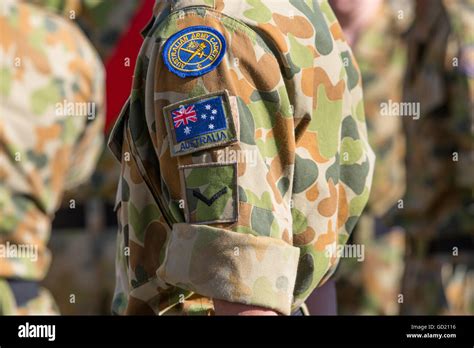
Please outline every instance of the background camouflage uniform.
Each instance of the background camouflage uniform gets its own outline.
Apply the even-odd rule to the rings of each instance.
[[[419,120],[404,118],[404,126],[407,137],[407,189],[404,201],[404,208],[398,211],[400,220],[408,232],[408,254],[402,292],[404,296],[402,314],[474,314],[474,220],[472,190],[474,186],[472,157],[473,141],[472,125],[474,92],[473,78],[474,74],[474,1],[436,1],[428,2],[416,18],[414,25],[407,34],[409,58],[404,92],[406,101],[420,103],[421,115]]]
[[[94,49],[80,31],[70,22],[39,7],[22,2],[9,0],[3,2],[0,17],[0,72],[0,94],[2,99],[0,105],[0,244],[5,245],[33,245],[38,247],[38,261],[27,258],[0,258],[0,274],[3,290],[7,287],[4,279],[10,278],[37,281],[43,279],[49,267],[51,256],[46,246],[50,234],[51,220],[61,200],[64,189],[71,188],[85,181],[92,172],[103,143],[104,103],[104,73],[102,64]],[[15,303],[6,304],[12,297],[10,292],[2,290],[0,294],[3,314],[50,313],[55,311],[53,301],[45,290],[41,290],[39,298],[33,300],[24,308],[16,308]],[[74,109],[64,114],[58,110],[66,103],[72,103],[73,108],[81,103],[92,103],[95,107],[95,114],[88,118],[84,110]]]
[[[56,214],[50,245],[54,258],[48,274],[43,283],[53,294],[62,314],[70,315],[77,314],[110,314],[110,308],[114,287],[114,263],[115,237],[117,223],[113,211],[120,168],[113,156],[104,145],[95,170],[89,180],[76,188],[65,192],[61,207]],[[128,29],[134,15],[143,1],[135,0],[31,0],[63,15],[75,23],[81,28],[104,62],[111,56],[118,41]],[[129,74],[133,74],[133,67],[129,67]]]
[[[361,72],[364,89],[364,103],[366,112],[369,141],[377,157],[371,193],[368,202],[368,208],[364,213],[355,229],[352,240],[354,245],[364,245],[364,257],[363,262],[355,257],[343,258],[336,274],[337,282],[338,307],[341,314],[397,314],[399,310],[398,297],[404,266],[405,235],[403,229],[385,226],[383,218],[386,213],[403,195],[405,188],[405,143],[401,117],[381,115],[381,103],[401,102],[403,78],[406,67],[406,48],[403,41],[402,34],[411,22],[413,9],[410,3],[403,2],[383,1],[373,19],[360,33],[352,47],[354,54],[358,61]]]
[[[262,306],[286,314],[299,307],[308,295],[331,275],[338,262],[336,246],[345,244],[369,196],[374,157],[367,141],[360,77],[349,47],[342,37],[341,28],[326,1],[239,1],[180,0],[158,3],[155,24],[146,37],[136,68],[132,95],[112,133],[110,147],[122,164],[117,210],[120,226],[117,244],[117,286],[113,308],[115,313],[138,314],[213,314],[211,298]],[[171,156],[163,110],[168,104],[225,90],[230,93],[229,112],[233,117],[239,140],[233,144],[175,157]],[[228,47],[223,60],[216,69],[200,77],[181,79],[167,69],[161,57],[162,46],[172,34],[195,24],[212,27],[225,36]],[[209,193],[223,185],[231,192],[211,209],[186,194],[199,189]],[[236,164],[215,165],[226,150],[257,152],[255,167],[245,160]],[[228,208],[237,205],[239,210],[236,223],[217,223],[233,213]],[[187,218],[180,203],[183,198],[186,202]],[[188,222],[210,220],[202,225]]]

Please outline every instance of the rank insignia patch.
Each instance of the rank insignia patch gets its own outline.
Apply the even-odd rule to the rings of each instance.
[[[210,163],[185,165],[179,166],[180,178],[183,190],[182,194],[185,199],[185,219],[187,223],[204,224],[209,224],[233,222],[238,220],[239,209],[238,205],[239,200],[237,179],[238,171],[236,162],[230,162],[222,163],[212,162]]]
[[[169,105],[163,109],[170,147],[172,156],[178,156],[194,152],[208,148],[220,146],[233,143],[238,140],[237,135],[236,122],[238,122],[237,107],[233,106],[227,93],[224,91],[185,100]]]
[[[182,78],[189,77],[195,77],[203,75],[215,69],[222,59],[226,50],[226,42],[224,36],[216,30],[210,27],[204,26],[194,26],[182,30],[174,34],[166,41],[163,51],[163,57],[165,64],[170,71]]]

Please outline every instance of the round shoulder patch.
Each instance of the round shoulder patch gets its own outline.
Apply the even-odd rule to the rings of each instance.
[[[182,30],[172,35],[166,42],[162,53],[165,64],[170,71],[182,78],[189,77],[195,77],[203,75],[215,69],[222,59],[226,51],[226,42],[224,36],[219,32],[213,28],[205,26],[193,26]]]

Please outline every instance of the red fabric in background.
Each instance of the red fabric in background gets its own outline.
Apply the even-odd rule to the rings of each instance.
[[[138,11],[133,18],[128,30],[120,39],[113,53],[108,59],[105,64],[106,72],[106,95],[107,109],[105,131],[107,133],[115,121],[123,105],[130,94],[132,84],[133,74],[137,56],[140,48],[143,42],[141,32],[152,17],[152,12],[155,0],[142,0]],[[125,66],[125,59],[130,58],[129,66]],[[128,24],[124,22],[124,27]]]

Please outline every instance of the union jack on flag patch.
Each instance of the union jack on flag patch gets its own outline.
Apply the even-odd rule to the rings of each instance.
[[[181,106],[180,109],[176,110],[172,112],[174,124],[174,128],[178,128],[182,125],[188,125],[189,122],[196,122],[197,120],[197,116],[194,105],[191,105],[187,107]]]
[[[227,129],[227,124],[221,96],[216,96],[190,103],[177,104],[179,105],[177,107],[170,110],[173,128],[178,142],[215,132],[221,130]]]
[[[171,156],[181,156],[205,149],[231,144],[238,141],[238,129],[236,123],[239,119],[238,110],[238,106],[235,99],[230,99],[229,93],[225,90],[178,101],[163,108],[163,114],[170,147]]]

